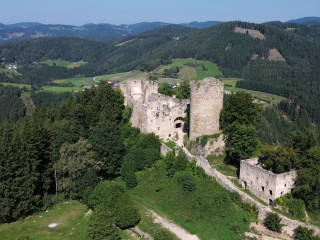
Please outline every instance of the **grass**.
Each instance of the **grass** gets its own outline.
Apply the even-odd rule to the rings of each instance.
[[[218,69],[217,65],[212,63],[213,62],[205,61],[200,61],[202,62],[198,64],[204,64],[207,69],[207,71],[202,71],[202,70],[201,66],[196,67],[196,70],[197,76],[199,79],[203,79],[207,77],[212,77],[221,75],[220,71]]]
[[[238,169],[236,166],[227,164],[225,162],[225,156],[223,155],[217,156],[213,155],[209,155],[208,157],[207,155],[207,159],[211,166],[211,167],[215,168],[221,173],[227,176],[238,177]]]
[[[126,72],[110,74],[98,76],[97,75],[96,80],[100,81],[103,80],[107,80],[111,79],[116,81],[119,82],[132,78],[145,78],[147,76],[146,74],[139,71],[129,71],[131,72]]]
[[[77,78],[73,78],[63,79],[55,80],[53,81],[54,83],[63,84],[71,83],[78,87],[83,87],[85,85],[93,85],[98,83],[93,80],[93,77],[75,77]]]
[[[267,104],[277,104],[281,101],[287,99],[284,97],[280,96],[263,92],[256,91],[238,88],[236,88],[236,83],[241,80],[243,80],[244,79],[234,78],[221,78],[221,79],[225,85],[225,90],[231,92],[243,91],[252,94],[252,96],[258,100],[262,101]]]
[[[133,200],[135,203],[136,207],[137,207],[141,217],[141,219],[138,225],[139,228],[144,232],[148,233],[152,236],[154,236],[155,232],[160,229],[164,229],[163,228],[159,223],[154,223],[153,218],[146,208],[139,200],[134,198]],[[178,240],[178,238],[173,235],[174,240]],[[153,228],[155,225],[155,231]]]
[[[21,74],[17,71],[15,70],[17,69],[8,69],[8,68],[10,64],[6,64],[4,65],[0,65],[0,74],[3,73],[5,73],[8,77],[12,77],[12,75],[16,75],[21,76]],[[5,69],[2,68],[2,66],[5,66]]]
[[[176,145],[176,143],[174,141],[170,140],[169,140],[165,142],[165,145],[169,147],[170,149],[174,150],[174,149]]]
[[[70,92],[78,91],[82,91],[82,88],[80,87],[66,87],[50,86],[42,86],[43,91],[44,91],[55,93]]]
[[[183,67],[180,71],[180,75],[182,79],[183,80],[187,80],[194,79],[197,75],[197,70],[195,68],[187,66],[183,66]]]
[[[43,62],[41,62],[50,66],[54,66],[52,65],[56,64],[56,66],[71,68],[81,67],[79,66],[83,65],[87,63],[82,61],[77,62],[73,62],[61,60],[48,60]]]
[[[236,187],[240,189],[240,190],[244,192],[252,198],[259,202],[260,203],[265,206],[267,206],[269,205],[262,200],[252,193],[247,189],[244,189],[240,183],[236,180],[231,180]]]
[[[47,212],[40,212],[31,216],[27,217],[26,219],[15,222],[8,224],[4,224],[0,225],[0,233],[1,239],[17,239],[23,236],[28,237],[33,240],[56,240],[60,239],[81,240],[86,240],[87,226],[87,218],[84,218],[85,214],[88,210],[86,206],[78,202],[68,202],[57,205],[51,209]],[[47,226],[51,223],[58,223],[58,226],[54,228],[50,228]]]
[[[129,194],[135,201],[140,203],[149,208],[154,210],[161,215],[165,216],[184,228],[189,232],[197,235],[202,239],[239,239],[239,235],[242,235],[249,227],[250,221],[256,221],[256,217],[251,216],[248,212],[243,210],[240,206],[240,202],[232,200],[235,195],[230,193],[216,182],[210,178],[204,179],[193,176],[196,182],[196,186],[194,192],[184,192],[182,188],[177,182],[177,174],[173,177],[169,179],[166,175],[165,164],[160,160],[153,169],[141,172],[137,174],[139,184],[136,188],[129,190]]]
[[[165,65],[166,66],[161,66],[153,72],[158,74],[162,74],[165,69],[169,69],[172,67],[176,66],[180,66],[181,67],[179,75],[179,78],[185,80],[191,80],[197,77],[200,79],[202,79],[206,77],[211,77],[221,75],[220,71],[219,71],[217,66],[213,63],[209,61],[198,60],[190,59],[174,59],[171,64]],[[207,69],[208,70],[204,71],[203,72],[201,65],[203,64]],[[184,65],[189,63],[194,64],[195,64],[195,67],[186,65]]]

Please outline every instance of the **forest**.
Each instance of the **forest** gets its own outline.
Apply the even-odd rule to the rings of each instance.
[[[260,24],[254,24],[242,22],[228,22],[204,29],[194,29],[179,25],[171,25],[149,31],[132,36],[128,36],[111,43],[100,43],[88,40],[68,37],[54,38],[43,38],[4,44],[0,45],[0,57],[9,63],[14,62],[22,66],[17,69],[23,76],[8,77],[0,74],[0,82],[6,82],[27,83],[32,84],[47,83],[55,79],[78,76],[94,76],[102,74],[129,71],[135,69],[143,71],[150,71],[174,58],[193,58],[201,60],[209,60],[217,64],[224,77],[236,77],[246,79],[237,83],[237,87],[266,92],[286,97],[290,106],[281,109],[292,121],[294,118],[290,109],[300,109],[296,114],[304,117],[304,122],[309,121],[318,127],[320,121],[319,108],[320,104],[318,95],[319,87],[319,79],[320,45],[318,40],[319,34],[318,25],[308,26],[275,22]],[[77,68],[69,69],[61,67],[39,64],[44,60],[60,59],[72,61],[84,61],[89,63]],[[265,37],[264,41],[247,35],[234,32],[235,26],[260,31]],[[265,60],[268,56],[270,49],[277,49],[286,61],[283,62]],[[255,55],[255,60],[251,57]]]
[[[57,198],[80,200],[97,210],[90,224],[91,238],[98,234],[93,230],[104,221],[110,233],[114,233],[114,240],[119,238],[115,228],[125,229],[135,225],[140,219],[133,205],[128,204],[130,217],[126,218],[121,210],[130,200],[123,186],[110,184],[100,180],[114,180],[120,176],[129,190],[137,186],[137,172],[153,166],[161,159],[159,150],[160,140],[153,134],[142,135],[139,130],[131,127],[129,121],[132,109],[124,107],[122,94],[105,83],[86,91],[73,94],[57,94],[34,91],[43,84],[52,84],[52,80],[71,77],[88,76],[134,70],[149,72],[161,65],[169,63],[176,58],[191,58],[211,61],[217,64],[224,77],[235,77],[243,79],[237,82],[237,87],[271,93],[286,97],[286,101],[263,108],[253,102],[252,96],[240,92],[225,97],[220,122],[227,140],[226,149],[226,161],[230,163],[259,154],[264,167],[279,174],[295,168],[298,172],[297,187],[292,193],[292,197],[302,201],[310,213],[319,214],[320,204],[319,172],[320,146],[319,128],[320,124],[319,70],[320,58],[319,27],[273,22],[262,24],[252,24],[240,22],[231,22],[195,31],[188,27],[173,25],[123,38],[111,43],[101,43],[83,39],[66,37],[56,38],[42,38],[0,45],[0,59],[6,63],[17,63],[19,76],[0,73],[0,82],[24,83],[32,85],[30,98],[35,107],[29,114],[19,88],[0,85],[0,223],[12,222],[53,204]],[[176,159],[170,155],[164,159],[167,178],[175,176],[185,192],[192,192],[195,182],[203,177],[201,170],[193,171],[182,155]],[[158,92],[168,95],[176,94],[179,99],[188,98],[190,94],[189,81],[184,81],[179,88],[172,90],[168,84],[162,85]],[[45,65],[43,61],[59,59],[70,61],[84,61],[88,63],[75,68]],[[260,31],[265,37],[264,41],[248,35],[234,32],[235,26]],[[267,61],[270,49],[276,48],[286,61]],[[100,196],[107,196],[112,190],[120,200],[117,206],[112,205],[115,199],[100,199]],[[178,69],[168,69],[164,75],[174,76]],[[101,205],[108,206],[104,216],[100,215]],[[186,176],[179,176],[181,170],[191,170]]]

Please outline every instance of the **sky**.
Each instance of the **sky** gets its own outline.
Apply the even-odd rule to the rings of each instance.
[[[133,24],[131,23],[160,21],[170,23],[186,23],[194,21],[225,21],[238,20],[259,23],[278,20],[283,21],[309,16],[320,16],[320,0],[12,0],[1,0],[0,23],[9,24],[21,22],[38,22],[46,24],[62,24],[75,25],[79,26],[88,23]]]

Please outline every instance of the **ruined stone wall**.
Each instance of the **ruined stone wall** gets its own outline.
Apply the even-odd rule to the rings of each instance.
[[[157,93],[158,91],[158,87],[157,83],[140,79],[134,79],[126,81],[120,83],[120,88],[124,96],[124,102],[125,106],[133,106],[135,101],[142,103],[144,103],[149,95],[153,93]]]
[[[219,132],[219,123],[220,113],[222,109],[223,105],[223,84],[218,80],[214,78],[206,78],[201,81],[196,82],[194,81],[191,82],[191,93],[190,116],[190,125],[189,140],[191,141],[202,135],[209,135],[214,134]]]
[[[258,158],[252,158],[254,159],[242,160],[240,164],[240,174],[239,181],[243,187],[250,190],[254,194],[260,198],[267,203],[273,203],[276,198],[280,197],[285,194],[291,192],[291,190],[294,186],[296,177],[296,172],[292,171],[280,174],[276,174],[270,171],[263,169],[258,163]]]
[[[201,144],[196,141],[190,142],[190,146],[191,150],[192,153],[198,156],[201,156],[205,158],[210,155],[214,155],[218,156],[224,154],[225,147],[225,143],[224,136],[222,133],[217,139],[213,138],[214,139],[209,139],[206,145],[205,146],[201,146]]]
[[[121,83],[121,89],[124,95],[125,103],[126,105],[133,106],[133,112],[130,120],[133,127],[136,127],[140,129],[142,133],[154,133],[161,138],[165,139],[170,138],[177,139],[184,127],[184,118],[186,115],[190,104],[190,100],[179,100],[174,97],[165,96],[161,94],[157,93],[158,89],[157,83],[144,81],[145,80],[129,80]]]

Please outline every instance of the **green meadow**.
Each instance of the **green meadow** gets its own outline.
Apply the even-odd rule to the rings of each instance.
[[[41,62],[50,66],[54,66],[52,65],[56,64],[56,66],[71,68],[75,68],[85,64],[87,63],[82,61],[77,62],[73,62],[62,60],[48,60],[43,62]]]
[[[153,168],[148,170],[137,173],[138,182],[138,186],[128,191],[133,200],[145,206],[170,219],[191,233],[196,235],[203,239],[240,239],[240,237],[249,227],[251,221],[257,221],[256,216],[249,213],[247,205],[246,210],[241,207],[242,203],[237,195],[229,192],[217,183],[216,181],[209,178],[204,179],[200,177],[194,176],[196,185],[194,192],[185,192],[177,180],[178,176],[183,173],[179,172],[170,178],[166,175],[165,163],[159,160]]]
[[[8,224],[0,224],[0,238],[8,240],[25,239],[39,240],[59,240],[63,239],[68,240],[85,240],[88,226],[88,220],[85,216],[85,214],[88,210],[86,206],[76,201],[64,202],[66,203],[59,204],[48,210],[48,212],[44,211],[38,213],[19,221]],[[57,226],[53,228],[48,227],[48,224],[57,223]]]

